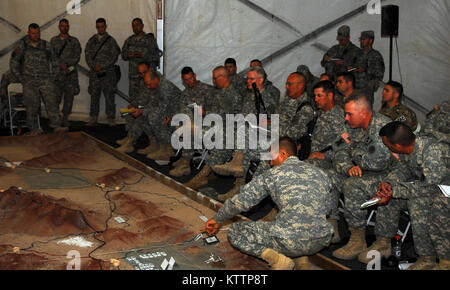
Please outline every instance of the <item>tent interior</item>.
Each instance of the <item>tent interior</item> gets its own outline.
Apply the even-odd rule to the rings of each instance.
[[[58,33],[58,21],[66,17],[70,22],[70,34],[78,38],[83,49],[79,68],[80,94],[75,97],[71,121],[85,122],[89,119],[90,99],[88,92],[89,79],[85,71],[88,67],[85,60],[84,51],[88,39],[95,33],[95,20],[101,16],[107,20],[107,30],[121,47],[132,33],[131,20],[137,17],[143,19],[145,32],[153,32],[163,53],[159,70],[166,78],[182,89],[181,69],[186,66],[192,67],[199,80],[212,85],[212,70],[230,57],[236,59],[239,73],[245,76],[251,59],[260,59],[270,80],[281,92],[281,97],[285,97],[285,85],[287,77],[301,65],[307,65],[313,75],[318,76],[324,72],[320,62],[326,51],[336,43],[336,31],[342,24],[351,27],[350,40],[359,47],[359,38],[362,31],[373,30],[375,34],[374,48],[383,55],[386,69],[383,80],[385,84],[390,80],[389,65],[391,57],[392,69],[391,79],[402,83],[404,90],[404,103],[416,112],[419,122],[423,122],[434,106],[450,99],[450,95],[446,88],[450,79],[450,0],[425,1],[417,0],[222,0],[78,0],[1,0],[0,8],[0,74],[8,71],[11,54],[18,43],[27,33],[28,25],[33,22],[41,25],[41,38],[48,41]],[[391,55],[390,38],[381,37],[381,8],[385,5],[399,5],[399,35],[393,39],[393,47]],[[120,116],[119,109],[128,107],[128,63],[119,57],[122,76],[116,92],[117,120],[125,122]],[[88,133],[111,145],[115,143],[112,134],[118,131],[104,127],[86,129]],[[374,110],[378,111],[381,105],[382,84],[375,94]],[[99,120],[106,121],[104,100],[102,96]],[[151,162],[151,166],[165,174],[169,171],[169,167],[162,167]],[[226,180],[225,190],[232,186],[232,180]],[[219,181],[215,181],[216,190],[222,186]],[[357,268],[361,266],[349,264],[350,268]],[[139,145],[144,144],[141,137]],[[125,132],[122,125],[121,134]],[[133,152],[132,157],[138,158]],[[185,182],[188,178],[178,181]]]

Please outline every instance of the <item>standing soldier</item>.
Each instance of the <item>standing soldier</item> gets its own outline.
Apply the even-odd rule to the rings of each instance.
[[[96,124],[98,119],[100,98],[102,91],[105,97],[106,111],[109,126],[115,126],[116,105],[115,104],[115,92],[117,84],[117,78],[114,65],[117,61],[120,54],[120,49],[115,39],[106,32],[106,19],[100,18],[96,20],[96,28],[98,33],[92,36],[88,41],[85,51],[86,61],[90,69],[89,76],[89,92],[91,96],[90,115],[90,119],[87,125],[92,126]]]
[[[58,105],[64,98],[64,103],[62,112],[63,116],[62,122],[64,127],[69,127],[69,123],[68,118],[72,111],[74,96],[78,95],[80,91],[78,76],[77,64],[79,63],[81,55],[81,45],[77,38],[69,35],[69,30],[70,28],[68,19],[62,19],[59,23],[60,34],[52,38],[50,42],[52,48],[59,59],[60,71],[57,84],[60,92],[60,99]]]
[[[57,57],[51,48],[48,42],[40,38],[40,26],[32,22],[28,29],[28,36],[23,39],[14,50],[10,62],[10,67],[11,71],[19,80],[23,86],[23,102],[26,108],[27,116],[27,125],[30,130],[30,135],[35,135],[39,134],[39,130],[37,120],[42,96],[44,102],[47,110],[50,121],[50,127],[54,128],[56,132],[63,131],[67,131],[68,127],[61,127],[61,119],[59,114],[58,101],[59,97],[57,87],[55,83],[59,72],[59,67]]]
[[[383,79],[385,71],[385,66],[384,62],[383,57],[379,51],[373,49],[374,37],[374,31],[362,31],[360,38],[360,46],[362,50],[360,65],[354,72],[356,80],[356,88],[359,89],[364,90],[372,96],[378,89]]]
[[[132,27],[134,34],[126,40],[123,46],[121,55],[124,61],[129,61],[129,96],[132,102],[136,99],[139,93],[139,84],[141,80],[137,68],[139,63],[145,62],[149,64],[153,71],[156,71],[157,67],[159,67],[159,61],[161,54],[153,34],[151,33],[146,34],[144,31],[144,25],[142,19],[136,17],[132,22]]]

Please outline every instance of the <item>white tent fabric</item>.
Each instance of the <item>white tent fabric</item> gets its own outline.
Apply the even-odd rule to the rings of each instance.
[[[263,59],[304,36],[356,9],[368,4],[368,0],[250,0],[208,0],[173,0],[166,3],[166,45],[167,77],[181,87],[180,70],[184,65],[192,66],[199,79],[211,83],[211,70],[218,65],[222,65],[227,57],[235,57],[239,71],[248,67],[250,60],[256,58]],[[381,5],[397,4],[400,8],[400,18],[398,44],[399,56],[398,58],[394,41],[392,79],[403,82],[406,95],[429,111],[434,105],[448,99],[450,95],[446,89],[450,78],[450,35],[447,31],[450,27],[450,0],[425,1],[415,0],[398,0],[396,1],[380,1]],[[280,56],[264,64],[269,78],[283,92],[287,76],[301,64],[308,65],[312,73],[317,76],[323,72],[320,62],[326,49],[337,43],[336,34],[338,27],[345,24],[351,27],[351,41],[358,46],[360,33],[366,30],[374,30],[376,36],[374,47],[383,54],[386,66],[384,81],[389,80],[389,38],[381,38],[381,14],[369,14],[365,8],[362,12],[335,25],[323,33]],[[375,108],[380,105],[381,88],[376,94]],[[419,118],[424,119],[419,109],[410,104],[418,113]],[[272,17],[262,14],[263,9],[273,15]],[[255,4],[262,9],[254,9]]]
[[[144,22],[144,31],[156,33],[156,6],[157,0],[87,0],[79,1],[82,5],[80,9],[81,14],[66,14],[69,0],[1,0],[0,5],[0,17],[4,19],[0,23],[0,52],[9,52],[0,57],[0,73],[7,71],[9,67],[9,61],[12,49],[3,50],[27,34],[28,24],[35,22],[41,26],[41,38],[48,41],[59,33],[58,26],[59,19],[63,16],[70,21],[70,34],[78,38],[83,48],[80,65],[86,68],[88,67],[85,61],[84,49],[89,38],[96,33],[95,22],[97,18],[102,17],[107,21],[107,30],[116,40],[119,46],[122,47],[126,38],[133,34],[131,27],[131,20],[139,16]],[[88,78],[80,72],[79,76],[81,93],[75,98],[72,118],[87,119],[90,105],[90,96],[87,91],[88,85]],[[119,58],[118,63],[121,67],[122,77],[118,85],[119,90],[128,96],[128,63]],[[128,103],[117,95],[116,99],[117,113],[119,117],[119,108],[126,107]],[[105,119],[104,110],[104,98],[101,97],[100,119]],[[48,21],[52,24],[43,27]],[[15,30],[12,25],[16,26],[20,31]]]

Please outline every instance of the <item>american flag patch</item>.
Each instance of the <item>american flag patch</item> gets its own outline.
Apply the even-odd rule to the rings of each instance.
[[[350,135],[346,132],[344,132],[341,136],[342,139],[348,144],[352,143],[351,142],[351,138]]]

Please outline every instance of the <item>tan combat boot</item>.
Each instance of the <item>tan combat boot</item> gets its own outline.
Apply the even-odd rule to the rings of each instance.
[[[259,220],[262,221],[271,221],[275,219],[278,214],[278,209],[275,207],[273,207],[269,213]]]
[[[213,170],[218,174],[226,176],[242,177],[244,176],[244,172],[242,163],[244,158],[244,156],[241,151],[236,150],[234,153],[233,159],[229,162],[222,165],[218,165],[214,166]]]
[[[333,232],[334,230],[333,236],[331,242],[331,244],[335,244],[340,242],[341,240],[339,233],[338,225],[338,221],[335,219],[327,219],[327,220],[333,227]]]
[[[128,135],[124,138],[116,141],[116,144],[121,145],[123,145],[126,141],[127,143],[128,138],[129,140],[130,138]]]
[[[87,126],[93,126],[97,124],[98,118],[96,117],[90,117],[89,122],[88,120]]]
[[[266,249],[265,249],[261,255],[261,258],[267,262],[273,271],[274,270],[291,270],[294,268],[295,264],[293,260],[287,257],[282,254],[275,251],[272,249],[268,248]]]
[[[406,269],[409,270],[429,270],[434,269],[432,268],[436,266],[436,257],[434,256],[419,256],[418,260],[411,266]]]
[[[240,188],[245,184],[245,179],[242,177],[238,178],[236,178],[234,185],[234,186],[231,190],[224,194],[219,194],[218,196],[218,200],[222,202],[225,202],[227,199],[232,197],[240,192]]]
[[[159,150],[159,146],[160,146],[155,137],[149,137],[149,144],[146,148],[140,149],[137,152],[137,153],[142,155],[146,155],[150,153],[155,152]]]
[[[440,259],[439,263],[437,263],[435,267],[434,266],[432,270],[450,270],[450,260],[448,260]]]
[[[131,138],[128,138],[120,147],[116,148],[116,150],[122,153],[130,153],[134,151],[134,146],[133,142]]]
[[[208,177],[211,173],[212,171],[211,167],[206,164],[205,164],[201,171],[192,179],[188,182],[183,184],[185,185],[183,186],[189,187],[193,189],[198,189],[207,185],[208,183]]]
[[[179,177],[191,174],[190,163],[188,159],[181,157],[178,161],[174,163],[175,167],[175,168],[170,171],[169,172],[170,175],[175,177]]]
[[[334,257],[345,260],[351,260],[357,257],[361,253],[367,249],[367,246],[365,238],[365,229],[358,229],[350,228],[351,236],[349,242],[345,246],[340,248],[336,250],[332,253]]]
[[[391,239],[386,237],[377,237],[376,241],[365,251],[364,251],[358,256],[358,260],[364,264],[368,264],[373,258],[373,257],[368,258],[367,255],[371,250],[375,250],[379,252],[381,256],[385,258],[385,259],[389,258],[392,253],[391,243]]]
[[[296,258],[293,260],[295,264],[295,270],[308,270],[310,269],[309,265],[309,261],[308,256],[301,256],[303,257]]]
[[[155,160],[170,160],[170,157],[174,156],[174,153],[172,147],[168,144],[160,144],[159,150],[156,151],[152,153],[147,154],[147,158]]]

